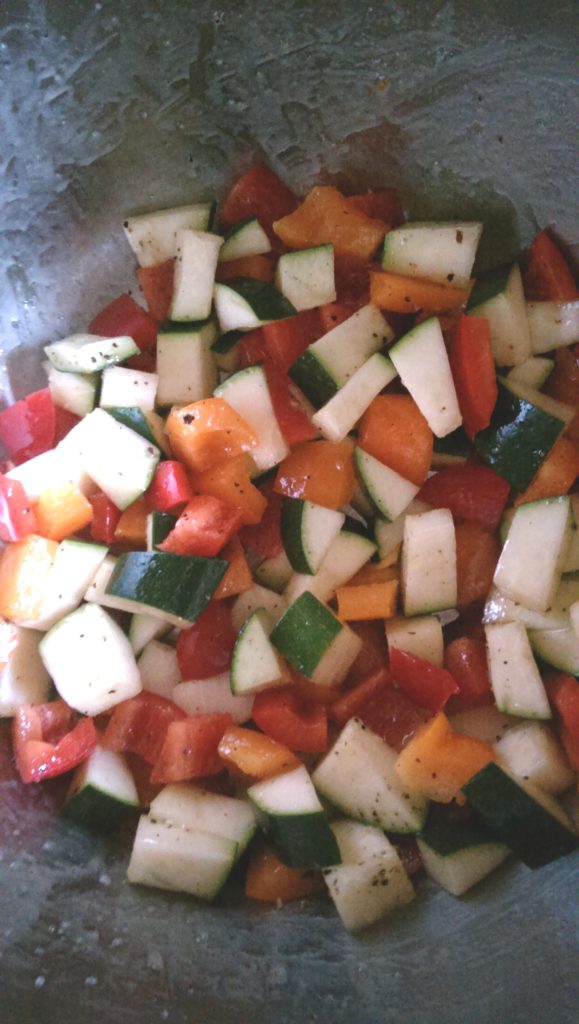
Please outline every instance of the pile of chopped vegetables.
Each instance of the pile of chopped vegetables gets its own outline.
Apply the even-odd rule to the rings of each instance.
[[[73,771],[64,812],[86,827],[111,829],[141,809],[128,870],[129,881],[213,900],[232,872],[245,871],[247,896],[273,903],[329,893],[347,929],[369,925],[414,897],[413,876],[423,870],[452,895],[460,896],[512,853],[533,868],[573,851],[578,837],[559,799],[576,786],[579,764],[579,501],[579,293],[564,256],[547,230],[536,236],[525,261],[479,276],[474,269],[482,223],[406,223],[398,194],[389,188],[347,197],[332,187],[315,187],[301,203],[271,170],[258,163],[235,183],[219,212],[208,202],[131,217],[124,224],[148,310],[126,294],[114,299],[83,332],[45,346],[48,385],[0,412],[0,438],[8,455],[0,479],[0,716],[13,718],[14,757],[23,783],[35,783]]]

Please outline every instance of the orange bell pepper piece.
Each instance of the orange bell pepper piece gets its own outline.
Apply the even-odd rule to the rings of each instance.
[[[216,274],[216,281],[224,281],[238,277],[248,277],[264,281],[272,281],[274,276],[273,261],[270,255],[262,254],[243,257],[229,261],[218,263]]]
[[[265,779],[297,767],[301,764],[298,758],[284,745],[259,732],[238,726],[231,726],[224,733],[218,746],[218,754],[228,765],[233,765],[245,775],[255,779]]]
[[[93,515],[92,505],[74,483],[68,482],[53,488],[49,488],[41,494],[34,508],[38,527],[38,531],[41,535],[53,540],[61,540],[84,528],[91,522]]]
[[[257,445],[258,438],[255,432],[239,414],[222,398],[207,398],[179,408],[173,407],[167,420],[166,428],[173,454],[195,472],[202,472],[220,463],[249,451]]]
[[[353,205],[335,188],[328,186],[314,188],[299,207],[292,213],[274,222],[273,229],[283,243],[290,248],[297,249],[332,243],[337,252],[352,254],[368,261],[382,241],[387,229],[387,225],[368,216]]]
[[[478,523],[464,521],[455,523],[455,529],[457,564],[457,586],[458,590],[457,605],[462,608],[474,601],[485,599],[490,589],[500,552],[500,545],[496,535]]]
[[[445,312],[463,306],[467,301],[471,287],[461,288],[449,284],[446,285],[383,271],[371,271],[370,276],[370,298],[372,303],[379,308],[390,312],[401,313],[415,313],[427,310],[433,314]]]
[[[146,498],[140,497],[123,511],[115,529],[114,538],[115,543],[136,549],[145,548],[147,540],[147,522],[148,508]]]
[[[316,870],[291,868],[281,862],[272,849],[265,845],[253,852],[248,866],[246,878],[246,897],[260,901],[276,903],[280,902],[284,903],[323,893],[325,889],[322,873]]]
[[[18,623],[27,623],[39,615],[50,570],[54,561],[58,545],[55,541],[37,535],[31,534],[21,541],[7,545],[0,557],[0,616]]]
[[[214,599],[221,599],[237,595],[253,587],[253,578],[242,546],[238,537],[234,537],[230,542],[220,553],[219,558],[229,561],[229,566],[213,596]]]
[[[418,486],[422,484],[431,465],[433,449],[433,433],[423,415],[410,395],[389,394],[381,395],[374,399],[360,420],[358,434],[358,443],[361,448]]]
[[[279,467],[274,486],[276,492],[289,496],[306,500],[336,510],[349,503],[355,488],[355,478],[351,443],[347,441],[336,443],[325,440],[300,443],[295,446]]]
[[[568,493],[579,474],[579,451],[577,447],[567,436],[563,435],[558,439],[542,464],[533,480],[524,492],[513,501],[515,506],[525,503]]]
[[[392,618],[396,613],[399,582],[395,578],[384,582],[345,586],[337,589],[336,594],[338,605],[338,617],[344,621],[359,621]]]
[[[462,786],[490,761],[497,760],[491,744],[455,732],[445,714],[441,712],[423,726],[410,740],[399,755],[395,768],[402,782],[412,790],[419,791],[435,801],[447,803],[459,796]]]
[[[194,475],[193,480],[195,491],[200,494],[213,496],[227,503],[239,513],[243,525],[255,525],[260,522],[267,504],[267,500],[251,481],[248,470],[245,456],[241,455],[227,460]]]

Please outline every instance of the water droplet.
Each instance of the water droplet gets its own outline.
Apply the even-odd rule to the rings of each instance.
[[[93,987],[97,985],[98,983],[98,979],[94,976],[89,976],[84,979],[84,982],[85,986],[89,987]]]
[[[45,984],[46,980],[45,976],[41,975],[40,975],[36,977],[34,984],[35,988],[39,989],[43,987]]]

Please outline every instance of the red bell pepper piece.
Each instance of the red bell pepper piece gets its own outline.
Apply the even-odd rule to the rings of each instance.
[[[562,673],[551,673],[545,677],[547,693],[551,704],[555,712],[560,738],[570,763],[574,770],[579,772],[579,683],[575,677]]]
[[[219,552],[232,538],[241,525],[241,516],[238,510],[234,509],[217,497],[206,495],[196,495],[189,501],[167,538],[158,546],[161,551],[179,554],[215,557]]]
[[[174,273],[174,260],[170,259],[165,262],[148,267],[139,267],[137,274],[149,312],[156,322],[161,323],[168,318],[172,302]]]
[[[383,667],[372,673],[352,688],[339,696],[329,707],[328,712],[330,719],[342,727],[353,717],[358,716],[359,712],[371,699],[383,694],[392,687],[392,679],[387,668]]]
[[[368,301],[370,284],[369,271],[369,262],[353,254],[334,252],[334,261],[335,283],[338,303],[360,303]]]
[[[12,733],[14,753],[18,770],[23,783],[38,782],[63,774],[74,768],[88,757],[96,745],[98,737],[92,718],[83,718],[75,724],[77,714],[62,701],[37,706],[23,705],[17,711],[13,721]]]
[[[307,347],[324,334],[319,309],[301,311],[294,316],[281,320],[268,323],[261,328],[265,350],[267,355],[278,369],[283,372],[287,372],[291,366]]]
[[[180,632],[177,640],[176,649],[180,673],[183,680],[198,680],[208,678],[226,672],[231,663],[231,658],[237,635],[232,625],[230,609],[223,601],[213,600],[207,606],[194,624]]]
[[[492,702],[493,696],[487,663],[485,643],[483,639],[464,636],[454,639],[446,648],[444,658],[444,665],[458,686],[460,692],[450,698],[449,709],[455,711],[477,706]]]
[[[270,364],[265,363],[265,370],[268,387],[276,419],[286,442],[291,446],[300,442],[314,439],[319,434],[306,413],[305,407],[299,397],[300,393],[287,374]]]
[[[465,431],[471,439],[481,430],[489,425],[492,413],[497,400],[498,390],[488,322],[485,318],[471,316],[463,314],[451,333],[449,358]]]
[[[115,532],[121,516],[121,512],[105,494],[99,491],[88,497],[93,509],[93,516],[90,527],[92,540],[97,543],[109,545],[113,544],[115,537]]]
[[[272,229],[273,222],[293,212],[298,204],[297,198],[278,177],[274,172],[261,162],[257,162],[243,175],[236,181],[225,200],[220,212],[220,224],[223,229],[227,229],[246,217],[255,216],[274,244],[279,248],[279,240]]]
[[[404,210],[398,189],[388,188],[381,188],[369,192],[347,197],[350,204],[371,218],[381,220],[392,227],[396,227],[404,223]]]
[[[471,521],[492,529],[496,528],[500,521],[509,495],[510,487],[507,481],[486,466],[468,462],[463,464],[445,467],[425,481],[418,495],[419,499],[437,508],[448,508],[454,516]]]
[[[259,489],[268,502],[260,522],[256,525],[245,525],[240,531],[240,537],[244,546],[263,559],[276,557],[283,550],[283,544],[281,536],[281,518],[282,496],[273,490],[273,481],[268,481]]]
[[[89,332],[104,337],[129,336],[134,340],[142,352],[154,351],[157,339],[157,323],[150,314],[144,310],[127,294],[122,294],[114,300],[97,314],[89,325]]]
[[[223,768],[223,763],[218,753],[218,745],[223,735],[232,722],[232,715],[223,713],[211,713],[186,718],[172,723],[168,727],[163,746],[151,774],[151,783],[171,783],[218,774]]]
[[[541,230],[531,244],[527,266],[523,274],[523,280],[526,298],[532,301],[574,301],[579,299],[579,292],[570,268],[558,246],[546,230]]]
[[[245,368],[251,366],[262,363],[267,359],[268,355],[264,339],[263,328],[258,328],[245,334],[243,338],[239,341],[237,348],[241,367]]]
[[[103,745],[109,749],[117,752],[138,754],[151,765],[156,764],[163,746],[168,727],[173,722],[185,718],[185,712],[171,701],[147,691],[143,691],[137,696],[119,704],[114,708],[103,736]]]
[[[19,541],[29,534],[37,532],[37,524],[36,517],[20,481],[11,479],[0,474],[0,540],[7,542]]]
[[[301,706],[294,690],[290,687],[268,690],[257,694],[253,708],[253,721],[264,733],[293,751],[308,752],[323,752],[327,750],[328,744],[327,713],[325,707],[311,705],[307,709]]]
[[[370,729],[379,736],[390,746],[397,750],[401,750],[428,718],[430,714],[426,710],[418,707],[405,693],[390,686],[385,688],[369,698],[356,712],[356,716]]]
[[[66,409],[55,404],[54,412],[55,416],[55,431],[54,444],[57,445],[80,421],[80,417]]]
[[[55,407],[49,389],[45,388],[29,395],[0,412],[0,439],[14,463],[20,464],[52,448],[55,444],[56,422]]]
[[[193,489],[186,471],[182,464],[174,460],[165,460],[158,465],[152,482],[147,492],[147,501],[152,510],[174,514],[178,513],[193,496]]]
[[[450,697],[459,692],[459,687],[448,671],[437,666],[426,660],[406,651],[391,646],[390,651],[390,670],[395,681],[403,692],[418,706],[436,712],[441,711]]]

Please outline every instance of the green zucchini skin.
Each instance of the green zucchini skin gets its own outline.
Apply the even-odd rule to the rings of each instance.
[[[502,476],[518,491],[523,492],[528,486],[551,449],[565,428],[565,423],[512,392],[502,379],[498,378],[498,398],[489,427],[478,433],[475,439],[475,448],[483,462]]]
[[[119,557],[107,588],[107,593],[120,597],[128,598],[180,617],[190,622],[195,622],[210,600],[227,569],[228,561],[156,551],[152,552],[130,552]]]

